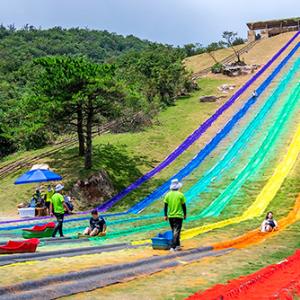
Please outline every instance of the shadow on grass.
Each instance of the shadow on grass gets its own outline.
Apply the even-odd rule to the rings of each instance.
[[[141,171],[142,168],[152,169],[157,162],[142,155],[134,155],[128,151],[126,145],[120,145],[102,144],[94,147],[93,152],[93,168],[90,170],[84,170],[84,159],[78,156],[78,152],[76,147],[70,149],[66,149],[58,153],[52,155],[46,163],[47,163],[59,173],[63,176],[64,183],[67,190],[71,189],[74,183],[79,179],[83,180],[100,170],[103,169],[107,172],[113,184],[115,191],[119,192],[144,174]],[[146,183],[126,197],[125,197],[120,206],[115,207],[118,209],[124,209],[130,206],[137,201],[151,192],[156,187],[164,181],[155,179]]]

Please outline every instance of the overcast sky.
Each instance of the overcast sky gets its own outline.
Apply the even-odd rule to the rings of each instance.
[[[87,27],[93,29],[103,29],[125,35],[133,34],[141,38],[176,45],[181,45],[191,42],[198,42],[205,44],[220,39],[221,33],[225,30],[237,31],[241,36],[246,37],[246,22],[251,21],[277,18],[294,17],[300,16],[300,0],[208,0],[0,0],[0,23],[5,25],[13,24],[18,28],[28,23],[37,27],[47,28],[55,26],[70,27]]]

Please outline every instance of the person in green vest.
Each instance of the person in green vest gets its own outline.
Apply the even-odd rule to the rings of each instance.
[[[60,237],[64,237],[63,232],[63,225],[65,209],[69,214],[70,212],[68,207],[65,203],[64,200],[64,196],[62,195],[62,191],[65,187],[61,184],[57,184],[55,188],[55,192],[51,199],[50,208],[50,215],[53,216],[54,214],[57,220],[57,224],[53,232],[52,237],[53,237],[57,236],[56,235],[58,231],[60,235]]]
[[[51,185],[48,185],[47,189],[44,195],[45,203],[45,205],[47,209],[47,214],[50,214],[50,207],[51,199],[55,192]]]
[[[186,200],[184,194],[179,191],[182,186],[178,179],[172,179],[170,187],[170,191],[166,195],[164,199],[164,213],[165,217],[163,218],[167,221],[168,219],[172,230],[173,236],[172,244],[170,250],[171,251],[181,251],[180,241],[180,237],[183,221],[184,218],[185,220],[187,215],[186,204],[185,205]]]

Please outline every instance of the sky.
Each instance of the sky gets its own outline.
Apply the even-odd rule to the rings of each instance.
[[[74,27],[86,27],[93,29],[106,30],[120,34],[127,35],[132,34],[143,39],[174,45],[181,45],[189,43],[199,43],[206,45],[211,42],[220,40],[222,32],[226,30],[238,32],[240,36],[246,38],[247,30],[246,24],[248,21],[267,20],[275,18],[300,17],[300,0],[286,0],[282,1],[276,0],[203,0],[0,0],[0,22],[4,25],[14,24],[18,28],[28,24],[44,28],[59,26],[67,28]]]

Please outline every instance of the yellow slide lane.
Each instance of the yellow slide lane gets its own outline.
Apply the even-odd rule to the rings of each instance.
[[[288,148],[288,150],[281,162],[277,166],[274,172],[251,206],[240,216],[221,221],[215,223],[204,225],[186,230],[182,232],[182,240],[189,239],[194,237],[198,235],[215,229],[222,228],[229,225],[238,223],[261,215],[265,210],[273,199],[280,188],[283,182],[293,167],[295,163],[300,152],[300,124],[299,124],[296,132]],[[132,244],[136,245],[145,243],[150,242],[149,240],[133,241]]]

